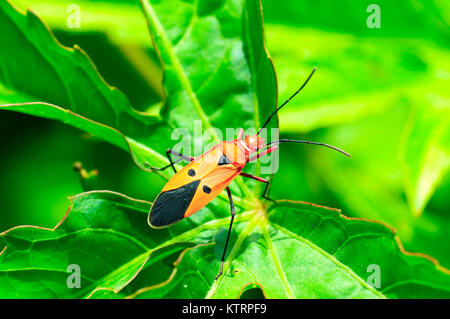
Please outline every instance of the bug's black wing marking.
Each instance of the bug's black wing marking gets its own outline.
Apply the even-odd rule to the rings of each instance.
[[[193,198],[199,184],[201,180],[197,180],[176,189],[160,193],[154,202],[149,215],[149,225],[156,227],[162,227],[170,225],[182,219]]]
[[[219,167],[220,166],[224,165],[231,164],[231,161],[223,154],[222,154],[218,162]]]
[[[206,185],[204,185],[203,188],[203,192],[207,194],[210,194],[211,192],[211,188]]]

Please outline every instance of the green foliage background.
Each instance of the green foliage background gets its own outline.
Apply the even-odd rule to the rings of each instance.
[[[450,7],[447,1],[377,1],[381,8],[381,29],[369,29],[366,25],[368,1],[285,1],[263,0],[266,43],[277,73],[280,101],[285,101],[315,65],[318,71],[306,89],[280,113],[279,120],[282,137],[308,139],[330,143],[349,151],[354,157],[350,160],[323,149],[296,145],[282,145],[280,153],[280,167],[271,190],[272,197],[306,201],[341,209],[346,216],[367,218],[385,222],[395,228],[406,250],[425,253],[435,257],[443,267],[450,268],[450,250],[446,244],[450,239],[450,128],[450,52]],[[126,152],[61,123],[12,112],[1,111],[0,122],[2,155],[0,159],[1,192],[0,232],[21,224],[54,227],[63,217],[69,204],[67,197],[83,192],[83,184],[90,183],[71,168],[79,160],[88,171],[98,168],[99,174],[95,181],[103,188],[152,202],[165,182],[160,177],[140,170]],[[68,5],[74,1],[12,0],[21,9],[29,7],[48,24],[59,41],[68,46],[78,45],[85,50],[107,82],[122,91],[137,110],[156,113],[163,94],[160,86],[161,68],[148,34],[145,18],[137,1],[77,1],[82,10],[82,28],[69,30],[66,23]]]

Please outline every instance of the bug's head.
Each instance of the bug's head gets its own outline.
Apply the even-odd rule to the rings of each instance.
[[[257,135],[252,135],[250,136],[245,136],[244,141],[244,142],[247,147],[247,148],[251,150],[251,152],[254,152],[264,147],[266,143],[265,142],[264,138],[261,137]]]
[[[265,139],[261,137],[257,134],[244,137],[244,130],[240,129],[236,142],[243,144],[244,148],[250,153],[253,153],[262,148],[265,147],[266,143],[265,144]]]

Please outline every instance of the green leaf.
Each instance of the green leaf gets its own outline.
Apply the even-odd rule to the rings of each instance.
[[[220,128],[223,134],[228,127],[256,128],[276,105],[276,86],[274,70],[263,44],[261,15],[256,1],[201,1],[197,2],[173,0],[161,2],[143,0],[142,5],[149,24],[149,28],[165,68],[164,86],[168,96],[163,113],[171,127],[183,127],[194,133],[193,121],[201,119],[205,130],[211,127]]]
[[[256,222],[254,227],[248,233],[244,232],[240,248],[232,248],[237,251],[227,277],[209,287],[206,283],[202,288],[196,283],[214,274],[208,268],[202,269],[197,260],[206,260],[211,264],[216,257],[211,247],[199,248],[180,263],[178,272],[170,282],[163,286],[150,289],[143,289],[132,296],[138,298],[154,298],[179,296],[180,289],[182,298],[196,298],[206,293],[206,297],[221,298],[235,298],[240,296],[243,291],[259,285],[267,298],[381,298],[385,296],[393,298],[424,298],[437,297],[444,298],[450,294],[447,284],[450,278],[439,270],[433,261],[415,255],[405,254],[392,231],[381,224],[355,219],[346,219],[335,211],[317,207],[313,209],[305,204],[288,202],[276,205],[269,210],[269,224]],[[380,267],[380,291],[372,291],[366,282],[371,274],[373,264]],[[199,295],[191,294],[194,283],[196,288],[203,293]],[[193,273],[192,269],[199,267],[198,271]],[[317,269],[321,270],[321,275],[317,276]],[[185,285],[192,288],[182,290]],[[371,252],[361,255],[361,251]]]
[[[200,154],[207,149],[199,149],[200,141],[209,138],[195,134],[194,125],[198,119],[204,129],[215,127],[224,132],[227,127],[253,128],[258,126],[276,104],[276,87],[274,69],[263,46],[261,17],[259,6],[253,1],[237,3],[231,2],[209,4],[201,2],[205,7],[198,9],[196,4],[179,1],[162,4],[154,4],[144,1],[143,6],[157,48],[165,68],[164,86],[168,95],[161,112],[163,118],[138,113],[132,109],[126,97],[103,81],[85,54],[77,47],[70,49],[60,46],[39,19],[31,11],[25,16],[18,13],[6,2],[1,3],[2,28],[8,36],[3,38],[0,54],[1,68],[0,80],[6,89],[13,91],[7,97],[13,96],[12,102],[5,104],[2,108],[64,121],[125,149],[129,148],[138,165],[144,166],[145,161],[157,167],[168,161],[161,155],[175,143],[168,138],[174,128],[181,127],[189,132],[197,147],[184,153]],[[26,49],[21,50],[24,63],[10,63],[18,50],[18,43],[25,43]],[[22,75],[31,67],[39,77],[25,79]],[[109,128],[117,130],[125,136],[128,147],[121,141],[118,133]],[[24,104],[37,99],[44,104]],[[177,9],[167,11],[166,5]],[[175,26],[169,21],[178,21]],[[198,52],[209,52],[200,56]],[[240,181],[241,189],[246,187]],[[274,120],[271,126],[277,126]],[[218,131],[212,131],[214,137]]]
[[[75,11],[71,5],[78,5],[81,14],[80,29],[75,31],[90,32],[100,32],[107,35],[110,40],[120,46],[124,42],[147,46],[151,47],[151,42],[148,41],[148,33],[146,29],[146,22],[140,10],[138,0],[133,0],[124,2],[112,1],[102,1],[80,0],[75,3],[69,0],[13,0],[14,5],[18,6],[21,10],[26,10],[29,8],[36,13],[53,29],[74,31],[74,28],[70,28],[67,22]]]
[[[56,38],[62,43],[71,46],[73,42],[79,44],[89,54],[99,71],[107,82],[120,88],[130,100],[132,104],[137,110],[142,111],[157,109],[149,106],[160,101],[163,95],[161,84],[161,75],[162,71],[148,35],[146,20],[141,11],[139,0],[134,0],[122,2],[114,1],[86,1],[54,0],[45,1],[37,0],[13,0],[15,5],[24,11],[28,9],[34,12],[48,24],[55,33]],[[73,24],[77,22],[81,23],[79,25]]]
[[[403,102],[399,101],[382,113],[365,118],[358,121],[316,132],[309,137],[313,140],[321,140],[340,147],[351,152],[353,159],[349,161],[318,149],[309,150],[301,165],[305,165],[305,172],[289,170],[289,165],[283,165],[272,188],[274,192],[278,187],[282,190],[274,194],[297,198],[294,192],[287,193],[281,182],[283,178],[280,173],[288,174],[293,181],[298,181],[302,175],[306,175],[306,188],[310,193],[299,197],[326,204],[332,201],[338,202],[338,206],[348,215],[383,221],[398,230],[398,235],[408,250],[430,254],[448,268],[450,255],[447,248],[439,244],[446,240],[448,232],[448,213],[445,194],[448,193],[448,179],[443,181],[421,217],[412,216],[404,189],[404,161],[398,156],[402,149],[398,147],[402,144],[402,134],[409,115],[411,100]],[[294,158],[305,156],[301,149],[293,147],[284,151]],[[412,158],[408,157],[408,161],[415,161],[421,153],[417,152]]]
[[[401,150],[404,169],[406,193],[411,210],[415,216],[420,216],[430,198],[444,176],[448,171],[450,167],[450,114],[449,99],[441,95],[432,95],[430,103],[424,102],[420,108],[411,110],[411,114],[404,133],[403,146]]]
[[[434,261],[418,254],[411,254],[404,251],[393,230],[388,228],[383,224],[356,218],[346,218],[335,211],[323,216],[317,214],[301,214],[305,211],[291,203],[287,203],[279,208],[275,208],[275,212],[270,220],[275,224],[279,223],[284,230],[305,238],[336,258],[342,264],[353,270],[358,277],[365,278],[368,282],[371,272],[368,266],[375,265],[380,267],[380,286],[378,290],[390,298],[424,298],[449,296],[450,290],[448,289],[449,271],[444,269]],[[364,251],[366,253],[355,253]]]
[[[150,132],[156,132],[160,130],[159,120],[154,116],[139,114],[133,110],[126,97],[116,89],[108,86],[103,80],[84,52],[78,47],[70,49],[60,45],[41,21],[29,10],[26,16],[16,11],[6,0],[0,3],[0,28],[5,36],[1,37],[0,62],[0,92],[3,103],[2,108],[62,121],[102,138],[115,145],[125,149],[131,148],[136,154],[137,162],[143,155],[149,161],[163,158],[150,148],[127,136],[126,141],[122,135],[146,135]],[[23,77],[29,70],[33,70],[32,77]],[[17,52],[21,52],[21,58],[17,60]]]
[[[126,97],[115,89],[108,86],[101,78],[88,58],[82,50],[77,47],[71,49],[61,46],[51,34],[44,24],[32,13],[28,11],[26,17],[18,12],[4,0],[0,8],[1,23],[0,27],[3,34],[0,55],[1,67],[0,80],[6,87],[35,99],[69,109],[73,112],[91,119],[124,131],[126,127],[132,127],[137,131],[142,130],[145,125],[150,125],[156,121],[153,117],[140,115],[133,111]],[[34,70],[30,77],[22,76],[29,70]],[[17,59],[17,52],[21,52],[20,59]]]
[[[14,228],[2,234],[2,239],[7,245],[2,252],[0,266],[1,282],[0,295],[9,298],[66,298],[81,297],[103,289],[119,290],[129,282],[145,262],[149,265],[193,245],[189,243],[157,246],[156,240],[167,237],[167,233],[159,232],[155,236],[145,222],[150,203],[134,200],[112,192],[91,192],[74,198],[72,206],[66,217],[54,230],[30,226]],[[81,268],[81,289],[69,288],[66,280],[70,274],[66,268],[74,263]],[[121,267],[132,258],[135,262],[127,268]]]
[[[269,209],[268,214],[258,209],[238,213],[224,275],[214,282],[214,277],[218,270],[220,253],[224,243],[220,238],[220,227],[226,227],[230,219],[210,207],[166,230],[155,230],[148,227],[146,221],[150,203],[131,199],[118,193],[95,191],[75,196],[70,210],[64,220],[53,230],[29,226],[16,227],[0,235],[5,247],[0,257],[0,295],[5,298],[18,297],[34,298],[53,297],[63,298],[76,297],[96,298],[115,297],[144,298],[234,298],[256,285],[261,286],[267,298],[380,298],[388,297],[407,298],[450,297],[450,278],[428,259],[404,253],[391,229],[377,223],[345,218],[335,210],[293,202],[280,202]],[[68,265],[79,264],[81,276],[81,288],[68,288],[67,281],[71,273],[67,271]],[[367,283],[370,274],[368,267],[375,264],[380,268],[380,287],[377,291]],[[216,238],[218,249],[211,243]]]

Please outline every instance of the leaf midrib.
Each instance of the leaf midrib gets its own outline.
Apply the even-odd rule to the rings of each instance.
[[[225,276],[229,269],[230,264],[234,261],[234,257],[241,247],[243,242],[250,232],[255,228],[256,224],[251,219],[249,224],[238,236],[231,250],[225,263],[223,268],[224,272],[219,280],[215,280],[213,284],[205,296],[205,299],[210,299],[217,291],[225,277]]]
[[[52,238],[39,239],[29,240],[29,242],[33,244],[37,243],[41,243],[49,241],[58,240],[72,236],[81,234],[85,232],[96,232],[103,233],[101,232],[113,234],[128,240],[133,243],[138,247],[144,250],[150,249],[140,241],[126,233],[119,231],[107,228],[96,228],[86,227],[86,228],[56,236]]]
[[[15,272],[40,271],[45,272],[60,273],[65,275],[66,277],[69,273],[66,270],[58,269],[43,268],[35,267],[25,267],[23,268],[17,269],[15,268],[0,270],[0,273],[5,273],[7,274],[11,272]],[[83,273],[79,275],[83,278],[91,282],[95,282],[96,281]]]
[[[253,54],[253,50],[252,45],[248,45],[248,49],[250,53],[249,56],[250,61],[249,66],[250,69],[253,98],[254,120],[255,129],[258,129],[260,127],[259,114],[259,102],[257,94],[257,86],[255,78],[256,71],[254,63]],[[257,175],[260,175],[260,162],[258,159],[255,164]],[[246,9],[245,11],[247,23],[248,24],[249,22],[248,12]]]
[[[268,233],[267,229],[269,225],[266,218],[263,223],[259,224],[261,229],[266,243],[267,244],[267,248],[271,256],[271,259],[276,271],[279,278],[283,284],[283,287],[288,298],[292,299],[296,298],[295,297],[286,275],[284,271],[277,253],[274,247],[271,239]]]
[[[210,129],[215,140],[219,142],[219,138],[215,130],[213,129],[208,117],[205,113],[189,81],[179,60],[174,51],[173,46],[167,36],[166,32],[152,6],[148,0],[140,0],[145,15],[147,15],[147,20],[149,24],[152,23],[162,40],[164,48],[167,52],[178,77],[183,87],[187,93],[197,114],[200,118],[207,129]],[[237,176],[235,180],[244,194],[249,197],[253,197],[253,193],[251,193],[247,186],[243,181],[241,177]],[[148,31],[152,34],[151,30]]]
[[[204,112],[202,107],[196,95],[191,86],[189,81],[179,60],[175,53],[172,45],[166,34],[165,30],[155,12],[152,5],[146,0],[141,0],[142,5],[145,13],[148,17],[147,21],[153,24],[158,33],[161,38],[163,45],[171,60],[172,64],[176,71],[176,73],[184,89],[188,95],[197,114],[208,129],[212,127],[211,122],[210,124],[209,119]],[[217,141],[218,137],[214,130],[213,133],[214,137]]]

